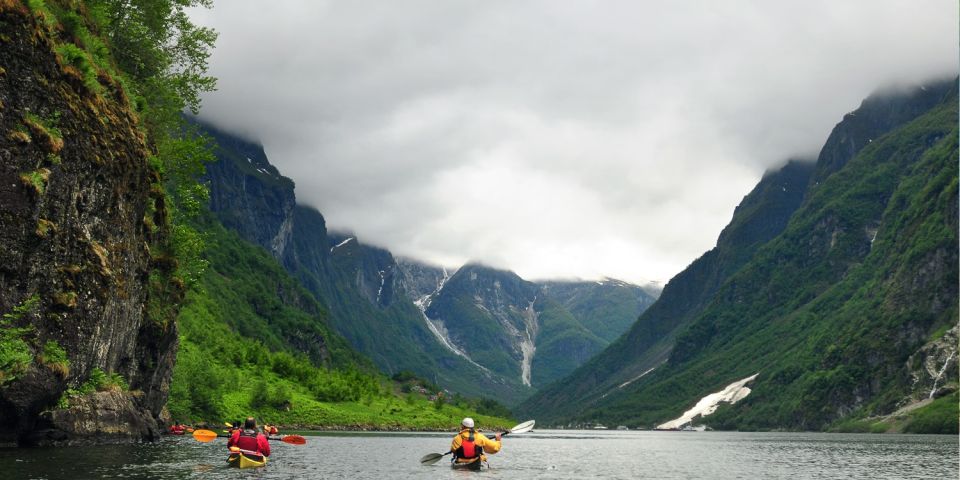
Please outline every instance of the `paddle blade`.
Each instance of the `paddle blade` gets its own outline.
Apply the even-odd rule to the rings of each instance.
[[[217,438],[217,433],[209,430],[204,430],[195,430],[192,435],[195,440],[206,443],[211,441]]]
[[[515,426],[508,431],[509,433],[514,434],[525,433],[533,430],[535,424],[535,420],[530,420],[519,424]]]
[[[297,435],[285,435],[281,440],[282,442],[290,444],[298,445],[302,445],[306,444],[306,440],[303,436]]]
[[[431,465],[436,463],[445,455],[443,454],[435,453],[431,453],[424,456],[419,460],[422,465]]]

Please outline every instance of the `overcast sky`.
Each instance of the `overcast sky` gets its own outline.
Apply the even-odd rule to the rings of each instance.
[[[298,202],[319,208],[331,229],[352,229],[366,242],[383,246],[397,253],[453,267],[472,259],[515,271],[525,278],[608,276],[632,281],[667,280],[712,246],[739,202],[765,172],[793,156],[815,157],[834,124],[879,86],[920,82],[938,75],[956,74],[958,64],[958,13],[956,0],[493,1],[217,0],[213,9],[196,13],[196,20],[221,32],[211,65],[220,89],[204,97],[203,119],[262,142],[272,163],[296,182]]]

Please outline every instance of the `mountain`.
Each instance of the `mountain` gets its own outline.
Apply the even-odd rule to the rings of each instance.
[[[419,293],[415,286],[409,293],[396,258],[386,250],[361,243],[355,236],[329,232],[322,214],[315,209],[296,204],[293,182],[283,176],[269,163],[261,145],[221,131],[210,125],[198,124],[217,144],[217,161],[207,167],[207,177],[210,187],[210,211],[228,228],[238,233],[242,238],[267,250],[324,305],[329,314],[330,323],[352,346],[372,359],[381,370],[390,375],[410,371],[452,390],[473,396],[485,395],[506,402],[515,402],[528,393],[517,380],[504,379],[490,373],[443,344],[414,302]]]
[[[263,248],[245,240],[219,223],[212,215],[206,215],[195,223],[205,236],[205,257],[210,263],[200,280],[200,288],[190,289],[178,319],[181,337],[167,406],[171,419],[186,423],[243,418],[250,415],[275,423],[323,428],[340,427],[389,429],[402,428],[445,428],[465,416],[479,416],[485,424],[507,426],[511,421],[489,416],[498,414],[497,405],[455,398],[442,404],[430,400],[437,387],[417,378],[404,378],[403,385],[392,383],[378,374],[372,362],[352,349],[345,338],[335,331],[325,308]],[[415,384],[425,395],[410,391]]]
[[[606,278],[598,281],[547,281],[537,282],[545,295],[559,302],[561,306],[571,313],[577,321],[593,334],[607,343],[612,342],[629,329],[641,314],[654,303],[660,294],[660,290],[648,289],[619,280]]]
[[[565,375],[599,351],[626,328],[653,299],[639,287],[618,281],[596,282],[550,282],[539,284],[524,280],[512,272],[494,269],[478,264],[468,264],[444,281],[438,292],[430,297],[425,313],[438,330],[443,332],[450,342],[474,361],[497,374],[510,378],[520,378],[523,384],[535,387],[544,385]]]
[[[395,258],[389,250],[365,244],[352,233],[330,232],[320,211],[296,203],[293,183],[270,165],[262,146],[200,123],[216,142],[218,161],[208,167],[211,211],[226,227],[267,250],[327,308],[330,324],[358,350],[371,358],[382,371],[392,375],[408,370],[457,392],[473,396],[488,396],[513,404],[532,393],[534,387],[561,377],[601,350],[651,303],[651,294],[623,282],[605,281],[603,287],[592,282],[555,283],[548,287],[522,280],[515,274],[471,264],[452,272],[411,259]],[[562,300],[554,300],[545,290],[554,290]]]
[[[955,81],[871,96],[834,128],[815,164],[791,162],[778,171],[768,173],[743,201],[713,248],[670,281],[657,302],[646,311],[628,333],[568,377],[539,392],[518,408],[553,423],[601,423],[651,427],[678,416],[701,398],[743,379],[753,391],[738,403],[722,406],[714,416],[697,419],[718,427],[749,429],[833,429],[851,420],[887,415],[922,398],[948,394],[956,389],[957,247],[957,100]]]

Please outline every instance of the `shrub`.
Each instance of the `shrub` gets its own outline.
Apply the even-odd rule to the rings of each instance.
[[[42,352],[38,358],[38,362],[57,373],[62,377],[69,375],[69,370],[70,364],[66,350],[62,347],[54,340],[49,340],[44,345]]]

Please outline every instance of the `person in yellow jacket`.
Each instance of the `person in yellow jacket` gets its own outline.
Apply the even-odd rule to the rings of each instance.
[[[451,450],[454,455],[454,462],[458,464],[475,464],[476,468],[480,466],[480,462],[486,462],[485,453],[494,454],[498,452],[501,448],[501,434],[497,433],[494,440],[490,439],[474,429],[475,423],[472,418],[468,417],[462,420],[460,432],[452,439]]]

